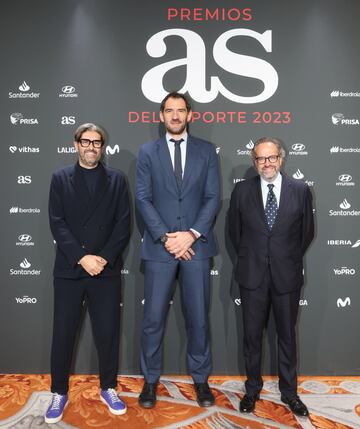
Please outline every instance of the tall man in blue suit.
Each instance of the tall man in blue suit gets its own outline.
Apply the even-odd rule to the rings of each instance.
[[[144,293],[145,299],[141,345],[141,367],[145,382],[139,398],[140,405],[145,408],[152,408],[156,402],[156,390],[162,367],[162,344],[166,319],[175,279],[179,277],[184,314],[187,332],[187,368],[194,381],[197,400],[200,406],[210,406],[214,404],[214,397],[209,387],[207,380],[211,370],[211,358],[208,315],[209,307],[209,291],[210,259],[218,252],[213,230],[220,199],[219,171],[217,155],[213,145],[187,134],[187,125],[191,118],[192,112],[188,99],[182,94],[173,91],[165,97],[160,108],[160,118],[166,128],[166,135],[158,140],[144,145],[140,148],[137,165],[136,186],[136,206],[141,215],[145,225],[141,254],[145,264],[145,282]]]
[[[54,270],[54,314],[53,335],[51,356],[52,400],[45,416],[46,423],[55,423],[61,420],[68,398],[69,375],[75,338],[82,311],[82,303],[86,299],[99,361],[100,383],[101,391],[99,399],[107,405],[111,413],[118,415],[126,413],[126,406],[116,394],[119,347],[120,300],[120,281],[122,262],[122,253],[129,239],[129,200],[125,175],[119,171],[106,167],[100,162],[105,146],[105,131],[95,124],[88,123],[82,125],[76,130],[74,145],[78,153],[78,162],[74,165],[66,167],[54,173],[51,182],[49,201],[49,217],[51,230],[56,243],[56,256]]]
[[[253,412],[263,384],[261,374],[261,361],[263,334],[270,305],[273,309],[278,339],[278,356],[279,388],[281,392],[281,400],[288,405],[294,414],[301,416],[308,416],[307,408],[297,395],[297,354],[295,330],[299,305],[300,291],[303,284],[303,257],[314,236],[314,224],[311,193],[308,186],[304,182],[293,179],[279,172],[286,154],[279,139],[263,137],[256,142],[252,151],[252,158],[258,175],[251,179],[238,183],[232,192],[229,214],[230,235],[238,256],[235,272],[235,277],[240,287],[241,303],[243,312],[244,334],[244,352],[247,380],[245,384],[246,393],[240,403],[240,412]]]

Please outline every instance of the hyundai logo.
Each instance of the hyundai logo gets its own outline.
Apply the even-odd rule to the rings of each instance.
[[[19,240],[19,241],[23,242],[27,242],[31,241],[32,237],[30,235],[26,234],[21,234],[21,236],[20,234],[18,238]]]
[[[75,92],[75,87],[68,85],[62,87],[62,92],[67,94],[71,94]]]
[[[352,180],[352,176],[348,174],[343,174],[339,176],[339,180],[342,182],[350,182]]]
[[[305,149],[305,145],[300,143],[296,143],[292,145],[292,150],[299,152],[304,150]]]

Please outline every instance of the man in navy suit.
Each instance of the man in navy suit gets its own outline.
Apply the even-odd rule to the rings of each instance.
[[[82,311],[83,300],[87,303],[96,347],[98,354],[101,392],[99,397],[108,407],[110,412],[117,415],[126,413],[126,406],[116,394],[119,344],[120,302],[120,279],[122,263],[122,253],[129,239],[129,200],[125,175],[119,171],[105,167],[100,161],[105,145],[105,130],[94,124],[88,123],[82,125],[76,130],[74,145],[78,153],[78,163],[54,172],[51,183],[49,201],[49,217],[51,230],[56,243],[56,256],[54,270],[54,314],[53,335],[51,356],[52,400],[45,417],[46,423],[55,423],[61,420],[68,398],[68,389],[69,375],[75,338]]]
[[[188,99],[182,94],[173,91],[165,97],[160,108],[160,118],[166,128],[166,135],[158,140],[144,145],[140,149],[138,158],[136,180],[136,205],[145,225],[141,254],[145,266],[144,311],[141,344],[141,367],[145,382],[139,398],[140,405],[145,408],[151,408],[155,405],[157,384],[162,371],[162,343],[167,314],[173,290],[173,283],[178,275],[179,280],[187,332],[187,368],[194,381],[197,400],[200,406],[211,406],[215,402],[207,381],[211,368],[211,358],[208,315],[209,307],[209,289],[210,259],[218,252],[213,230],[220,199],[219,172],[217,154],[212,144],[187,134],[187,125],[191,118],[192,112]]]
[[[244,353],[247,377],[245,385],[246,393],[240,403],[240,412],[253,412],[263,385],[261,371],[262,339],[270,304],[273,308],[278,339],[278,356],[279,388],[281,392],[281,400],[288,405],[294,414],[307,417],[309,411],[297,395],[297,357],[295,328],[297,319],[301,286],[303,285],[303,257],[314,236],[314,226],[311,191],[305,183],[288,177],[279,172],[286,152],[278,139],[263,137],[256,142],[252,151],[252,158],[259,175],[251,179],[238,183],[232,192],[229,214],[229,223],[230,235],[237,253],[237,262],[235,270],[235,277],[240,287],[241,302],[243,313],[244,335]]]

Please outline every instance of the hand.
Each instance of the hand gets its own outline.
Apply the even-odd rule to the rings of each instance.
[[[180,257],[177,257],[177,255],[175,255],[175,258],[178,259],[190,261],[195,254],[195,253],[192,248],[189,248],[187,252]]]
[[[168,238],[167,242],[165,243],[165,247],[168,252],[174,255],[176,259],[180,259],[191,247],[195,240],[192,234],[188,231],[179,231],[175,232],[166,234]]]
[[[95,276],[101,273],[102,272],[107,261],[106,261],[102,258],[98,256],[89,254],[80,259],[79,263],[87,273],[91,276]]]

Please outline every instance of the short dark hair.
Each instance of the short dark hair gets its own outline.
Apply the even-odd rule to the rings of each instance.
[[[259,139],[254,143],[254,146],[251,151],[251,156],[254,161],[256,157],[256,155],[255,151],[257,146],[263,143],[272,143],[276,146],[281,157],[281,158],[285,158],[286,154],[282,141],[280,139],[271,137],[263,137]]]
[[[166,96],[162,101],[160,107],[160,111],[163,112],[164,112],[166,101],[170,98],[175,98],[179,99],[179,98],[183,99],[186,105],[187,112],[192,110],[190,102],[187,96],[184,94],[174,91],[173,91],[166,95]]]
[[[83,133],[87,131],[93,131],[99,133],[101,137],[103,144],[105,144],[106,140],[106,133],[104,129],[98,125],[91,123],[84,123],[77,128],[75,132],[74,138],[76,142],[79,142],[81,138]]]

